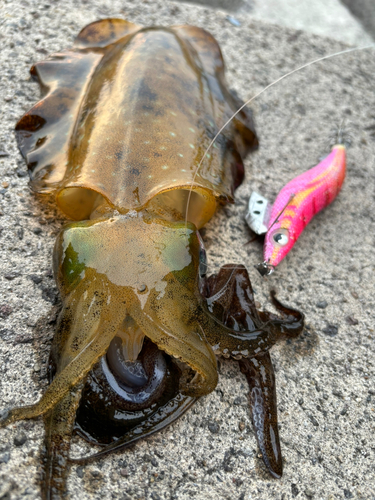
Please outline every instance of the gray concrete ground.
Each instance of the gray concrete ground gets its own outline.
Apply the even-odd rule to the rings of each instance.
[[[253,0],[253,9],[250,13],[253,17],[261,20],[296,29],[300,29],[312,33],[336,39],[353,44],[362,44],[371,41],[369,34],[365,32],[362,25],[359,20],[352,16],[348,9],[338,0]]]
[[[370,34],[374,35],[375,6],[373,0],[344,0],[343,2],[339,0],[217,0],[184,0],[190,2],[228,11],[236,19],[238,15],[250,19],[255,19],[324,36],[355,45],[364,45],[372,41]],[[343,3],[347,3],[358,18],[354,17],[350,11]],[[369,31],[364,30],[366,25]]]
[[[342,0],[343,4],[347,6],[350,11],[361,23],[365,28],[370,35],[374,38],[375,36],[375,5],[373,0]]]
[[[262,500],[375,498],[375,440],[374,291],[375,125],[373,78],[375,67],[374,50],[339,57],[320,63],[280,83],[253,104],[260,143],[259,151],[247,162],[246,182],[237,192],[237,204],[220,211],[207,228],[205,236],[212,271],[230,261],[248,265],[259,302],[268,307],[269,288],[277,287],[281,300],[305,312],[307,328],[301,339],[275,347],[271,352],[276,368],[280,430],[284,461],[284,477],[273,481],[266,473],[258,452],[246,402],[246,384],[235,362],[220,362],[220,382],[214,393],[202,399],[178,423],[127,451],[84,467],[73,467],[69,479],[70,499],[199,499]],[[339,42],[243,18],[239,29],[226,20],[226,13],[193,6],[167,2],[105,0],[90,2],[70,0],[42,4],[35,0],[3,3],[1,15],[0,148],[0,289],[0,394],[1,407],[35,402],[44,390],[46,354],[56,312],[56,292],[51,275],[51,251],[62,217],[29,192],[24,164],[16,147],[13,130],[16,120],[38,99],[39,91],[28,75],[30,64],[70,45],[82,26],[101,17],[118,16],[144,25],[189,23],[204,27],[218,38],[227,63],[229,83],[246,99],[278,77],[305,62],[344,48]],[[331,131],[344,117],[351,122],[353,144],[348,153],[348,175],[338,199],[312,222],[273,277],[263,280],[251,266],[262,258],[260,243],[245,244],[251,238],[243,220],[247,197],[253,188],[272,198],[286,181],[315,164],[327,150],[326,145]],[[40,420],[18,423],[0,431],[0,499],[39,499],[40,450],[43,428]],[[89,451],[86,444],[77,439],[74,444],[74,455]]]

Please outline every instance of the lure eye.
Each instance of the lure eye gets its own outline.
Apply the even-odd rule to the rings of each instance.
[[[200,248],[199,249],[199,276],[200,278],[204,278],[207,274],[207,268],[208,268],[206,251],[204,245],[202,238],[199,232],[197,230],[197,234]]]
[[[282,247],[286,246],[289,242],[289,232],[287,229],[279,228],[274,231],[271,236],[271,241],[277,246]]]

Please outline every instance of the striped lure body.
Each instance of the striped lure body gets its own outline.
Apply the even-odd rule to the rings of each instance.
[[[328,205],[335,199],[341,188],[345,177],[346,167],[346,151],[344,145],[338,144],[333,147],[331,153],[317,165],[311,169],[298,176],[285,185],[277,197],[271,210],[264,244],[264,262],[256,267],[264,274],[270,274],[291,249],[306,226],[317,213]]]

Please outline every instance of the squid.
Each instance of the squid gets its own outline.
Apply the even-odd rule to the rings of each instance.
[[[243,158],[258,146],[251,112],[244,108],[221,133],[208,153],[206,149],[219,128],[242,104],[227,88],[221,51],[214,38],[201,28],[186,26],[144,28],[121,19],[105,19],[86,26],[78,35],[72,47],[32,66],[31,75],[38,81],[43,94],[41,100],[20,119],[16,126],[17,143],[28,166],[33,192],[55,199],[58,207],[71,220],[58,234],[53,253],[54,274],[63,303],[48,361],[50,384],[39,401],[32,405],[1,410],[0,427],[17,421],[42,416],[46,430],[42,499],[62,499],[66,486],[71,435],[75,432],[100,449],[94,455],[75,460],[81,462],[123,449],[172,423],[198,400],[213,391],[218,381],[217,356],[236,359],[249,384],[249,404],[258,445],[269,473],[277,479],[282,476],[282,461],[277,422],[275,378],[269,350],[280,339],[297,337],[303,329],[304,315],[281,304],[273,294],[272,300],[280,315],[257,310],[247,269],[241,265],[224,265],[217,274],[209,275],[205,248],[199,232],[220,206],[234,202],[234,192],[244,178]],[[196,170],[202,155],[206,155],[200,170]]]

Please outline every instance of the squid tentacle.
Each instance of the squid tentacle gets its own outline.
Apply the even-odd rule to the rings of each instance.
[[[71,438],[77,409],[81,395],[83,383],[80,383],[72,390],[50,411],[44,416],[45,432],[45,448],[44,453],[45,461],[43,469],[42,492],[42,500],[59,500],[65,492],[66,486],[66,481],[69,471],[69,455]]]
[[[113,305],[104,308],[100,293],[96,293],[93,298],[85,296],[85,305],[80,298],[76,308],[71,307],[64,308],[61,315],[60,326],[65,324],[65,316],[71,314],[71,309],[75,309],[73,324],[68,340],[62,352],[61,360],[56,376],[39,401],[34,404],[21,407],[16,407],[3,410],[0,415],[0,427],[4,427],[15,421],[34,418],[43,414],[50,410],[63,399],[76,384],[85,377],[96,362],[106,351],[118,329],[122,318],[116,317],[111,317],[111,309]],[[69,301],[70,306],[75,302],[75,292]],[[80,286],[74,291],[80,293]]]
[[[242,265],[230,265],[222,266],[217,276],[211,276],[207,281],[207,295],[206,300],[208,321],[205,330],[207,340],[211,345],[216,353],[222,354],[227,357],[231,356],[236,358],[243,357],[251,357],[268,350],[275,344],[279,334],[278,329],[274,328],[268,328],[268,324],[263,324],[256,308],[253,292],[247,269]]]
[[[206,338],[216,354],[222,354],[227,357],[231,356],[235,357],[239,356],[248,357],[254,356],[261,352],[266,352],[277,342],[277,335],[273,329],[262,328],[246,331],[237,331],[231,328],[227,327],[210,313],[207,313],[209,319],[205,333]]]
[[[246,268],[242,266],[226,266],[221,268],[217,276],[208,277],[206,289],[208,297],[208,308],[218,316],[217,321],[222,320],[227,327],[232,328],[231,332],[224,335],[222,329],[215,332],[216,336],[222,335],[222,342],[229,350],[235,338],[242,337],[243,341],[248,336],[248,356],[240,355],[236,357],[233,349],[227,352],[238,360],[241,371],[246,377],[250,389],[249,399],[252,421],[258,443],[265,465],[273,477],[281,478],[283,468],[277,421],[277,409],[275,377],[271,359],[269,349],[277,339],[284,337],[295,337],[302,331],[304,323],[304,316],[296,310],[286,307],[276,299],[275,292],[270,293],[275,306],[281,313],[281,318],[271,312],[257,312],[250,280]],[[263,341],[263,345],[258,344],[259,349],[254,349],[254,339],[250,339],[249,329]],[[212,337],[207,336],[208,340],[212,342]]]
[[[252,421],[258,445],[261,452],[263,460],[267,468],[273,477],[280,478],[283,471],[281,449],[278,430],[277,415],[277,405],[275,379],[274,370],[269,352],[267,352],[251,359],[243,359],[239,361],[241,371],[246,377],[250,390],[249,395],[249,399]]]
[[[294,338],[302,333],[304,326],[304,314],[292,308],[290,308],[281,303],[276,297],[276,293],[273,289],[271,292],[271,300],[276,308],[281,314],[282,318],[281,318],[274,314],[266,311],[258,313],[265,325],[267,325],[269,329],[275,332],[279,338]]]
[[[171,424],[181,416],[193,405],[197,398],[184,395],[180,393],[176,397],[172,399],[163,407],[153,414],[150,418],[136,426],[117,440],[105,446],[98,452],[88,456],[77,458],[70,458],[70,462],[79,464],[83,464],[89,462],[98,458],[102,458],[110,453],[119,451],[127,448],[134,444],[140,440],[148,437],[158,432]]]

